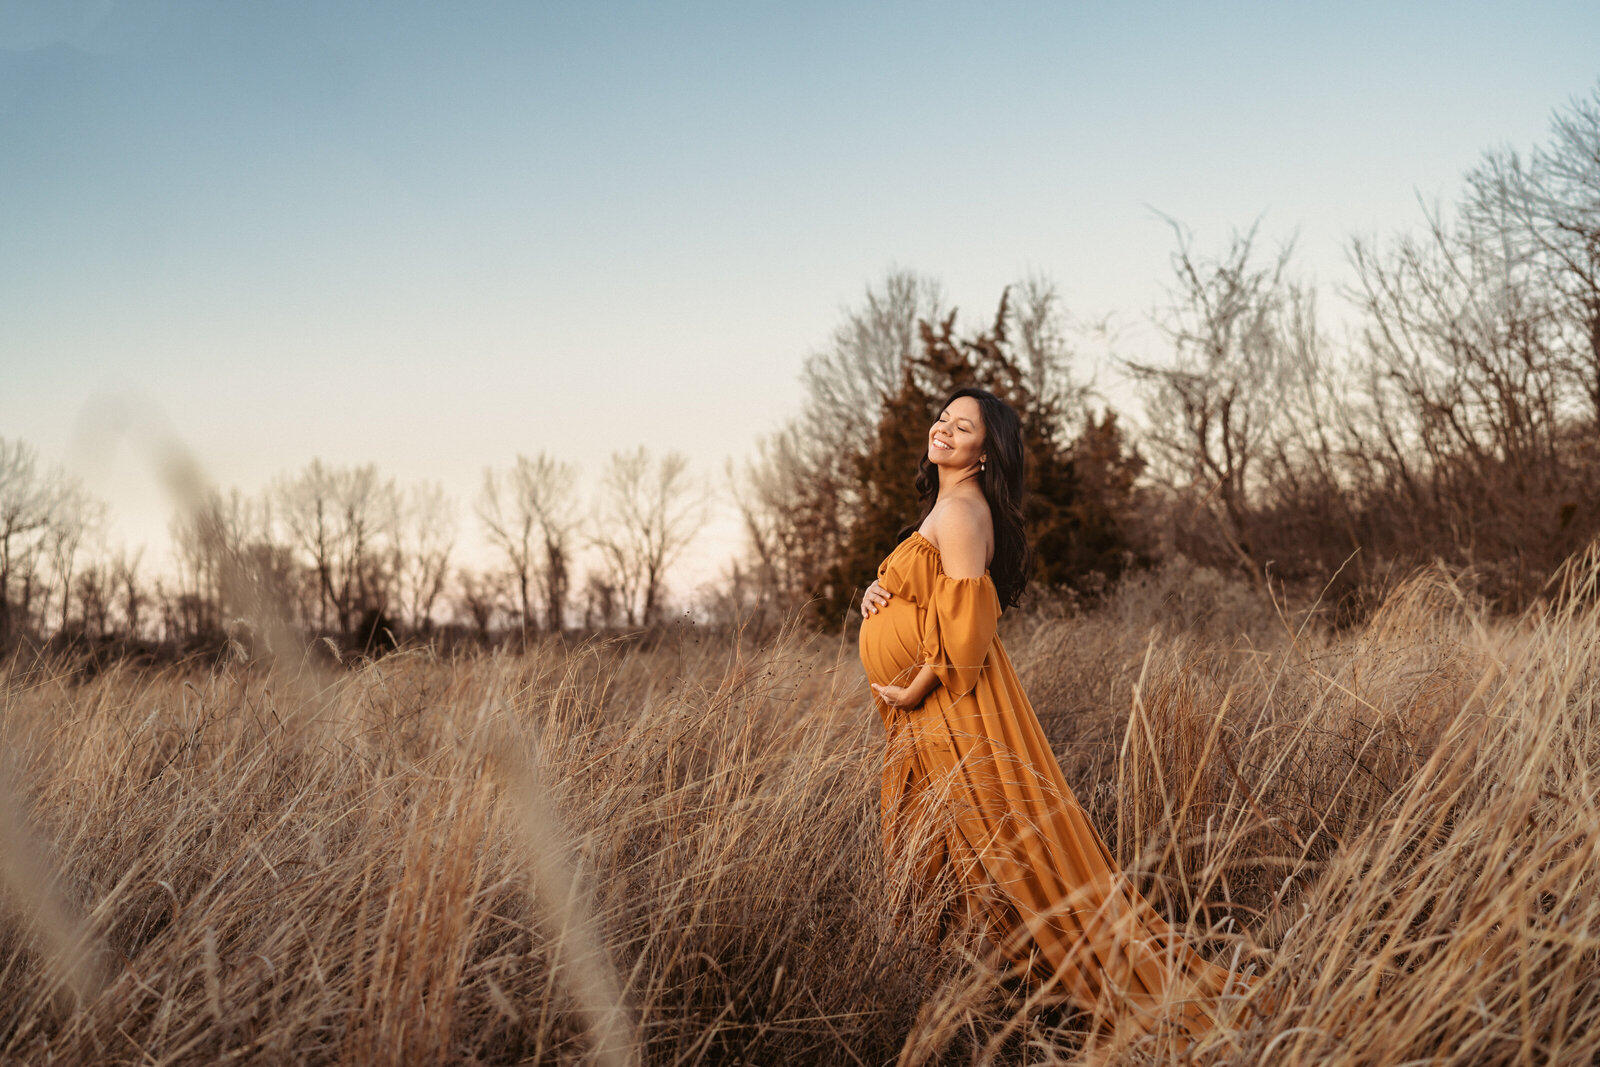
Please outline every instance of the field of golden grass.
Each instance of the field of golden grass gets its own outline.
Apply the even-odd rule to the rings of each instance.
[[[790,631],[760,646],[685,628],[653,639],[447,659],[413,650],[353,669],[114,669],[93,677],[14,666],[3,679],[5,909],[0,944],[0,1060],[37,1063],[1139,1063],[1173,1056],[1155,1040],[1098,1031],[1081,1015],[1002,983],[956,939],[929,942],[898,921],[903,880],[883,869],[876,806],[882,739],[850,641]],[[1333,634],[1207,573],[1174,566],[1136,580],[1096,613],[1009,619],[1002,633],[1078,796],[1140,886],[1210,955],[1254,963],[1273,1008],[1180,1052],[1186,1062],[1275,1064],[1590,1063],[1600,1052],[1600,793],[1600,680],[1593,570],[1575,573],[1561,604],[1519,620],[1490,620],[1438,575],[1405,585],[1360,630]]]

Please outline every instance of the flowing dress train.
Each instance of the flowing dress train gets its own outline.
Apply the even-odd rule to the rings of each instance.
[[[879,566],[878,582],[894,596],[860,627],[860,658],[872,683],[907,685],[924,663],[933,666],[940,683],[919,709],[896,709],[876,699],[889,738],[881,788],[885,855],[911,862],[920,882],[953,877],[970,916],[1034,983],[1057,983],[1075,1004],[1111,1023],[1128,1020],[1149,1029],[1165,1014],[1193,1032],[1209,1028],[1231,975],[1198,955],[1128,882],[1071,792],[996,632],[1001,606],[990,576],[956,580],[944,575],[938,549],[919,533],[913,533]]]

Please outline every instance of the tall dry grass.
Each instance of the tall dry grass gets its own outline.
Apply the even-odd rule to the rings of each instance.
[[[1132,582],[1106,610],[1085,617],[1013,619],[1004,634],[1080,798],[1142,888],[1206,950],[1256,967],[1260,1010],[1188,1049],[1094,1028],[1081,1016],[1002,983],[956,939],[926,940],[903,917],[904,889],[879,855],[876,800],[881,740],[851,644],[790,632],[761,649],[680,630],[650,645],[617,643],[448,660],[412,651],[352,670],[114,671],[95,677],[11,668],[0,704],[7,753],[0,975],[0,1057],[13,1062],[624,1062],[879,1063],[905,1062],[1488,1063],[1591,1062],[1600,1050],[1597,748],[1600,744],[1594,568],[1576,572],[1562,604],[1517,621],[1490,621],[1438,575],[1408,584],[1359,632],[1332,635],[1205,573],[1177,567]]]

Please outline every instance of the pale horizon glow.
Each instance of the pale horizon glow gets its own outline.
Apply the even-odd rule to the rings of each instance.
[[[1298,269],[1330,289],[1348,278],[1344,249],[1352,233],[1394,233],[1419,222],[1418,198],[1451,200],[1483,149],[1539,143],[1555,109],[1596,85],[1600,7],[1591,3],[1265,5],[421,4],[0,2],[0,432],[73,469],[113,509],[113,540],[163,543],[170,505],[149,462],[132,445],[97,449],[112,400],[159,414],[219,485],[254,492],[315,458],[341,465],[372,462],[403,484],[438,480],[459,502],[463,544],[477,540],[470,504],[484,470],[543,449],[594,473],[613,449],[683,450],[713,480],[799,407],[801,362],[826,342],[842,311],[895,266],[933,276],[970,323],[989,316],[1004,285],[1035,272],[1053,278],[1073,316],[1113,319],[1118,350],[1086,352],[1079,373],[1113,379],[1109,356],[1155,355],[1145,317],[1161,299],[1172,236],[1157,211],[1187,223],[1205,249],[1258,219],[1269,244],[1297,235]],[[709,578],[737,545],[737,526],[725,513],[673,586]]]

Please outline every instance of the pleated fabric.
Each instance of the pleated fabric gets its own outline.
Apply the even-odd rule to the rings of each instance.
[[[991,578],[952,579],[944,574],[937,547],[915,532],[879,566],[878,582],[894,596],[860,628],[860,653],[867,675],[876,684],[908,684],[924,664],[932,665],[941,683],[919,709],[905,710],[875,700],[889,737],[881,788],[885,854],[912,865],[920,881],[954,878],[969,916],[1034,983],[1055,983],[1074,1003],[1113,1025],[1127,1020],[1148,1029],[1170,1019],[1192,1033],[1211,1027],[1230,972],[1199,957],[1129,883],[1074,798],[995,630],[1002,609]]]

